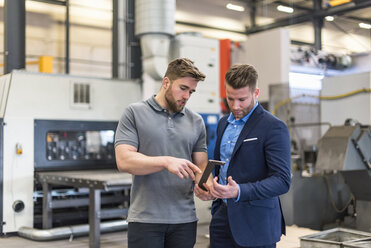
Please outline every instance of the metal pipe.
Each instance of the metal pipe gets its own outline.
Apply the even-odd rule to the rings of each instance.
[[[121,52],[119,48],[119,32],[118,28],[120,19],[119,18],[119,9],[118,11],[119,5],[119,1],[117,0],[113,0],[112,3],[113,14],[112,21],[112,78],[119,78],[119,52]]]
[[[330,127],[331,127],[331,123],[329,122],[315,122],[313,123],[302,123],[287,125],[288,128],[294,127],[292,128],[301,127],[317,126],[326,125]]]
[[[65,64],[65,73],[68,74],[69,74],[70,70],[70,31],[70,5],[69,0],[66,0],[65,4],[66,4],[65,24]]]
[[[3,172],[3,149],[4,145],[3,136],[3,126],[6,124],[3,122],[3,118],[0,118],[0,171]],[[1,193],[0,196],[0,234],[4,233],[3,232],[3,225],[5,224],[3,220],[3,194]],[[4,177],[2,172],[1,174],[0,172],[0,192],[2,192],[3,192]],[[1,117],[3,117],[2,115]]]
[[[48,241],[52,240],[70,238],[74,236],[84,236],[89,234],[89,224],[84,224],[82,225],[76,225],[72,226],[60,227],[48,229],[38,229],[30,227],[21,227],[18,232],[19,236],[29,239],[37,241]],[[100,232],[103,233],[119,231],[126,230],[128,226],[128,222],[125,220],[121,220],[119,221],[101,222],[100,227]]]
[[[139,39],[135,35],[135,0],[127,0],[126,3],[125,27],[126,33],[126,53],[125,51],[126,56],[125,58],[126,78],[133,79],[140,78],[142,75],[142,62],[141,60],[142,56]]]
[[[256,7],[257,2],[256,0],[252,0],[250,3],[250,23],[251,27],[255,27],[256,25],[256,13],[257,5]]]
[[[317,16],[319,17],[314,17],[313,21],[314,35],[314,47],[317,51],[322,50],[322,33],[323,21],[323,17],[321,16]],[[322,0],[313,0],[313,8],[315,12],[321,11],[322,9]]]
[[[142,62],[143,72],[148,74],[155,80],[161,80],[166,70],[168,63],[170,40],[175,33],[175,0],[135,0],[135,34],[140,40],[142,52]]]

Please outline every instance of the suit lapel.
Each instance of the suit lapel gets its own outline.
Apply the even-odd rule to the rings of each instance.
[[[216,150],[216,154],[218,154],[220,158],[220,146],[223,135],[228,123],[227,118],[223,118],[220,123],[220,132],[221,133],[217,134],[217,138],[215,148]]]
[[[247,121],[242,130],[238,138],[234,148],[231,156],[231,160],[232,160],[235,154],[241,145],[242,145],[243,141],[255,126],[260,119],[261,119],[263,115],[262,114],[264,110],[260,103],[258,105],[252,114]]]
[[[228,120],[227,122],[228,117],[224,117],[226,118],[221,119],[220,124],[219,123],[220,127],[219,126],[220,133],[217,134],[217,138],[216,142],[214,155],[216,155],[218,156],[213,159],[219,159],[220,161],[220,146],[223,135],[228,124]],[[218,176],[219,174],[220,165],[215,168],[215,175]]]

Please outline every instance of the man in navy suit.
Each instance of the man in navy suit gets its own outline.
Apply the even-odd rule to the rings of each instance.
[[[264,109],[257,100],[259,93],[257,86],[258,74],[252,65],[235,65],[230,68],[225,77],[225,85],[228,105],[231,111],[229,115],[222,117],[218,124],[216,145],[214,155],[214,159],[226,162],[223,166],[216,168],[214,179],[210,178],[204,186],[209,191],[204,191],[195,185],[195,193],[201,200],[214,200],[211,211],[212,215],[210,226],[210,248],[244,247],[253,248],[267,248],[275,247],[282,234],[285,234],[285,223],[280,204],[279,195],[286,193],[289,189],[290,183],[290,140],[288,130],[285,124]]]

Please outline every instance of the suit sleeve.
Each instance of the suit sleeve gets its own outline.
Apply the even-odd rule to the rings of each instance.
[[[265,160],[264,162],[268,172],[267,177],[261,180],[251,183],[240,184],[241,193],[240,197],[240,201],[245,201],[265,199],[275,197],[285,193],[289,190],[291,173],[290,170],[291,166],[290,143],[290,139],[287,127],[283,122],[279,121],[273,123],[270,129],[267,133],[266,140],[264,144],[264,152]]]

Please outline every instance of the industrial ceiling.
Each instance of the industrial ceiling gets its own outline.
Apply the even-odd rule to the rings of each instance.
[[[370,52],[371,48],[371,29],[365,29],[360,27],[360,22],[371,26],[371,0],[334,0],[330,1],[312,0],[236,0],[232,1],[218,0],[176,0],[176,21],[179,28],[178,31],[190,31],[190,27],[201,32],[206,34],[212,30],[217,31],[224,37],[229,36],[236,40],[242,40],[246,38],[246,34],[251,34],[274,28],[286,26],[290,31],[293,44],[305,44],[315,46],[315,29],[320,30],[322,34],[327,31],[336,32],[333,39],[334,43],[341,36],[345,36],[347,40],[351,40],[359,45],[361,48],[357,50],[348,47],[348,53]],[[225,8],[228,3],[243,7],[244,11],[236,11]],[[304,26],[313,28],[312,35],[302,35],[299,29],[304,29]],[[278,11],[277,6],[292,7],[293,12],[289,13]],[[330,15],[334,20],[328,21],[323,18]],[[337,45],[333,43],[333,50],[338,49]]]

